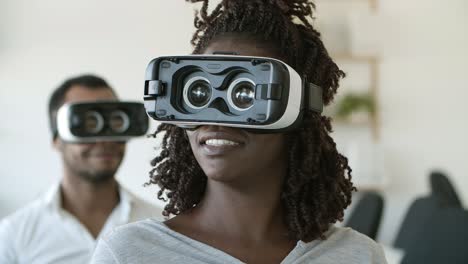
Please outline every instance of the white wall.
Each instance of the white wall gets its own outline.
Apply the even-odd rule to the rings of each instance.
[[[0,217],[6,215],[35,197],[61,174],[59,157],[51,148],[46,116],[46,105],[50,93],[65,77],[85,72],[94,72],[105,76],[124,99],[140,99],[145,68],[150,59],[161,54],[177,54],[190,52],[189,40],[193,29],[193,8],[181,0],[177,1],[152,0],[135,2],[102,0],[63,1],[55,0],[32,1],[20,0],[0,0],[0,113],[4,114],[0,127],[0,162]],[[430,169],[441,168],[448,172],[466,204],[468,203],[467,120],[468,77],[466,73],[468,56],[468,15],[468,2],[464,0],[384,0],[378,10],[385,18],[382,34],[383,47],[380,90],[381,142],[385,158],[384,167],[390,181],[385,189],[386,205],[383,227],[379,237],[382,242],[391,243],[401,219],[410,201],[428,191],[427,176]],[[147,180],[148,163],[154,145],[150,140],[140,139],[129,143],[126,160],[118,174],[119,179],[132,190],[154,201],[155,188],[147,189],[140,186]]]
[[[468,108],[466,101],[468,97],[468,75],[466,74],[468,54],[468,28],[468,18],[465,14],[468,10],[468,2],[463,0],[438,1],[434,0],[394,0],[383,2],[381,9],[387,20],[383,29],[384,43],[381,70],[381,91],[379,97],[381,105],[382,141],[386,150],[385,156],[387,173],[391,178],[391,183],[386,190],[387,205],[380,239],[386,242],[391,242],[409,201],[417,195],[422,195],[428,192],[428,172],[435,168],[443,169],[450,175],[466,206],[468,199],[468,158],[468,124],[467,120]]]

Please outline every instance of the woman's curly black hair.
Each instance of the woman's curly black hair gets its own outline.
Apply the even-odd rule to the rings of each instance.
[[[346,76],[331,59],[320,38],[320,34],[309,22],[315,8],[314,4],[306,0],[223,0],[208,14],[209,0],[186,0],[190,2],[202,2],[202,6],[194,21],[196,29],[191,42],[194,46],[194,54],[202,53],[213,39],[226,33],[243,34],[250,34],[261,40],[268,41],[277,46],[281,57],[307,79],[323,88],[323,100],[326,105],[331,102],[338,88],[340,78]],[[344,209],[350,204],[352,191],[355,190],[351,181],[351,169],[346,158],[337,151],[336,144],[330,136],[332,130],[330,118],[311,112],[305,112],[302,127],[286,134],[288,150],[288,172],[282,189],[281,198],[284,209],[284,219],[292,239],[306,241],[320,238],[325,239],[324,234],[330,224],[343,219]],[[183,129],[173,125],[160,124],[153,136],[163,133],[161,152],[151,161],[150,181],[146,184],[158,184],[161,189],[158,193],[158,199],[168,201],[163,213],[165,216],[180,214],[197,205],[201,200],[204,194],[207,178],[194,157],[187,137]]]

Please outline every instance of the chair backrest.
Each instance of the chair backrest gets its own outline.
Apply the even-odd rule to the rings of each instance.
[[[384,203],[383,199],[381,195],[375,192],[364,192],[361,198],[356,205],[350,215],[345,225],[345,226],[350,227],[359,232],[366,235],[371,238],[375,240],[377,234],[381,219]]]
[[[431,188],[431,195],[429,196],[416,199],[411,205],[407,212],[396,238],[394,246],[401,249],[407,250],[411,243],[420,239],[418,236],[422,231],[426,222],[428,221],[441,210],[449,208],[457,208],[461,209],[462,207],[460,200],[452,184],[446,175],[437,171],[433,171],[429,177]]]
[[[424,223],[423,228],[419,229],[417,236],[405,251],[405,255],[402,261],[403,264],[409,263],[414,264],[424,263],[425,264],[446,263],[455,264],[468,263],[468,211],[458,208],[447,208],[440,209],[434,214]]]
[[[437,197],[433,196],[428,196],[426,197],[418,198],[411,204],[401,225],[397,235],[394,243],[394,247],[402,249],[406,251],[413,241],[417,240],[419,235],[421,231],[424,227],[425,222],[429,220],[441,208],[440,201]]]
[[[430,179],[430,183],[432,194],[439,197],[444,206],[449,207],[455,207],[462,208],[462,204],[460,199],[454,187],[447,176],[443,172],[438,171],[431,172],[429,177]]]

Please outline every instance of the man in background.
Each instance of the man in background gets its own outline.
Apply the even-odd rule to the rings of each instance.
[[[87,102],[102,100],[118,100],[115,92],[102,78],[91,75],[81,75],[67,80],[54,91],[49,102],[49,114],[50,124],[53,136],[53,147],[60,153],[63,163],[63,174],[60,182],[55,185],[43,196],[0,222],[0,263],[89,263],[98,238],[117,226],[149,217],[161,217],[161,210],[137,198],[123,189],[115,179],[115,175],[125,154],[125,142],[114,142],[106,141],[90,143],[65,143],[57,133],[57,111],[64,103]]]

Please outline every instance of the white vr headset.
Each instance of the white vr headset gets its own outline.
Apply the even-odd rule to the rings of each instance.
[[[322,90],[319,86],[306,82],[292,67],[281,61],[273,58],[224,55],[192,55],[190,56],[171,56],[159,57],[151,61],[148,66],[146,72],[144,95],[145,108],[149,116],[160,122],[172,124],[186,128],[194,128],[201,125],[216,125],[242,128],[262,132],[285,131],[298,126],[302,120],[304,110],[311,110],[321,114],[323,109]]]
[[[148,128],[148,118],[142,103],[132,102],[106,101],[96,101],[94,102],[68,103],[60,107],[57,114],[57,127],[58,137],[67,142],[72,143],[88,143],[100,141],[126,141],[134,137],[141,136],[147,132]]]

